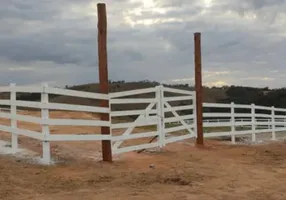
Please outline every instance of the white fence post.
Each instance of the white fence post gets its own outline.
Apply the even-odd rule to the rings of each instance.
[[[252,126],[251,124],[252,130],[252,142],[255,142],[256,140],[256,135],[255,131],[256,129],[255,125],[256,127],[255,118],[255,105],[253,104],[251,104],[251,120],[252,124],[251,122]]]
[[[271,126],[272,136],[272,140],[276,140],[276,136],[275,129],[276,128],[275,125],[275,109],[273,105],[271,108]]]
[[[232,144],[235,144],[235,111],[234,102],[231,102],[231,140]]]
[[[164,145],[165,147],[165,139],[164,124],[165,126],[164,117],[164,109],[163,111],[164,105],[164,93],[162,85],[156,87],[156,97],[157,107],[156,105],[157,111],[157,117],[158,121],[157,125],[157,129],[159,137],[159,145],[161,149]]]
[[[46,137],[47,139],[50,133],[49,126],[49,125],[45,123],[43,123],[42,126],[42,133],[44,137],[44,139],[42,142],[43,154],[43,162],[46,164],[50,164],[51,160],[50,145],[49,141],[45,139]],[[46,88],[49,86],[46,84],[42,84],[41,102],[44,103],[44,104],[49,102],[49,95],[50,94],[46,93]],[[47,122],[49,118],[49,110],[44,108],[42,108],[41,111],[41,116],[43,120]]]
[[[11,85],[10,83],[10,105],[11,123],[11,127],[12,129],[16,129],[17,127],[17,122],[16,118],[17,112],[17,106],[15,105],[16,97],[16,89],[15,91],[16,84],[12,83]],[[12,130],[11,142],[11,146],[13,150],[17,150],[18,148],[18,135]]]

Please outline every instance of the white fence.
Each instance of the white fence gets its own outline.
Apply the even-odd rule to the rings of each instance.
[[[18,146],[18,134],[42,141],[43,153],[43,162],[50,163],[50,141],[80,141],[103,140],[110,140],[111,136],[109,135],[93,134],[87,135],[65,134],[58,133],[56,134],[50,134],[49,126],[55,125],[62,126],[103,126],[110,127],[110,121],[109,121],[78,119],[53,119],[49,118],[49,110],[54,110],[77,111],[96,113],[110,113],[110,109],[101,107],[76,105],[56,103],[49,102],[49,94],[64,95],[68,96],[108,100],[110,95],[84,92],[49,87],[46,85],[29,87],[25,86],[16,86],[12,83],[10,86],[4,87],[0,87],[0,92],[6,92],[10,93],[10,100],[0,100],[0,105],[5,106],[10,106],[10,113],[4,112],[0,112],[0,118],[11,119],[11,126],[0,125],[0,131],[12,133],[11,145],[13,150],[17,150]],[[35,93],[41,93],[41,102],[37,102],[16,100],[16,92]],[[19,129],[17,126],[17,121],[29,122],[31,123],[40,124],[42,128],[41,132],[31,131],[32,130]],[[17,113],[17,107],[36,108],[41,110],[41,117],[30,116]]]
[[[112,153],[116,154],[149,148],[158,147],[163,147],[169,143],[196,137],[196,125],[195,92],[175,89],[159,86],[151,88],[106,94],[93,93],[48,87],[47,85],[37,86],[18,86],[12,85],[5,87],[0,87],[0,93],[5,92],[10,93],[10,100],[0,100],[0,105],[10,107],[0,109],[0,118],[11,119],[11,126],[0,124],[0,131],[12,133],[12,147],[15,151],[18,147],[18,136],[22,135],[42,141],[43,155],[43,161],[49,164],[51,159],[50,146],[50,142],[59,141],[95,141],[108,140],[112,141]],[[271,133],[272,139],[276,139],[276,132],[282,131],[286,131],[286,109],[281,109],[270,107],[251,105],[204,103],[203,105],[204,109],[216,109],[216,111],[211,110],[203,112],[204,122],[204,138],[213,137],[230,136],[233,144],[237,136],[249,134],[252,136],[252,141],[256,141],[256,135],[262,133]],[[70,96],[102,100],[109,100],[110,104],[109,108],[55,103],[49,102],[49,94]],[[97,133],[86,135],[76,133],[72,134],[50,133],[50,125],[69,126],[85,126],[110,127],[111,131],[111,135],[101,135],[101,133]],[[55,119],[49,117],[49,110],[56,110],[77,111],[97,113],[110,113],[110,121],[102,121],[98,119]],[[15,95],[19,92],[34,93],[41,93],[41,101],[37,102],[17,100]],[[41,132],[22,129],[16,126],[18,121],[40,124],[42,128]],[[23,115],[19,112],[19,107],[32,108],[36,108],[41,110],[41,117]],[[120,105],[120,110],[113,110],[112,107]],[[131,104],[137,105],[128,108],[123,106]],[[183,106],[182,102],[187,102]],[[225,109],[221,111],[218,109]]]
[[[256,141],[256,134],[262,133],[266,133],[271,132],[272,136],[272,140],[276,140],[276,132],[286,131],[285,125],[286,115],[286,109],[277,108],[273,107],[258,106],[253,104],[249,105],[241,105],[232,103],[230,104],[225,104],[203,103],[204,108],[215,108],[228,109],[228,111],[220,112],[206,112],[203,114],[204,118],[215,118],[217,119],[222,118],[227,119],[227,121],[211,122],[203,122],[204,127],[230,127],[230,131],[206,133],[205,132],[204,137],[231,136],[232,143],[235,143],[235,137],[238,135],[252,134],[252,142]],[[244,127],[244,129],[237,130],[238,127]],[[244,109],[244,112],[239,112],[239,110]],[[245,112],[246,109],[249,112]],[[244,130],[248,128],[250,130]]]

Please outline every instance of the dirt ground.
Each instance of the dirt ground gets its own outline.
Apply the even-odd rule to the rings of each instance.
[[[167,200],[171,199],[180,200],[213,200],[232,200],[237,199],[242,200],[246,199],[253,200],[286,200],[285,190],[286,176],[286,142],[282,141],[256,145],[231,145],[227,142],[211,140],[206,141],[205,147],[201,148],[195,147],[193,140],[184,141],[170,144],[161,151],[154,152],[148,151],[139,154],[135,152],[123,154],[115,159],[113,163],[104,163],[100,161],[100,144],[87,142],[69,143],[60,143],[52,144],[52,155],[63,161],[51,166],[45,166],[33,164],[26,160],[6,155],[0,155],[0,200],[7,200],[106,200],[110,199],[115,200],[125,199],[146,200],[150,199]],[[37,141],[21,138],[21,144],[36,152],[40,150],[40,145]],[[7,135],[1,133],[1,139],[8,140]],[[80,129],[72,129],[65,132],[84,131]],[[38,129],[37,126],[30,129]],[[23,127],[28,125],[22,123]]]
[[[0,156],[0,197],[4,200],[77,200],[84,199],[88,200],[123,199],[165,199],[183,199],[233,199],[286,200],[285,190],[286,174],[286,144],[282,142],[253,146],[233,146],[214,141],[208,141],[205,148],[200,149],[186,142],[171,144],[161,152],[154,153],[146,152],[139,154],[134,152],[125,154],[118,160],[111,164],[80,158],[71,159],[67,162],[51,166],[42,166],[28,163],[9,156]]]

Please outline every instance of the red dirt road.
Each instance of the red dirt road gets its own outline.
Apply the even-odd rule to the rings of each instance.
[[[233,146],[214,141],[206,141],[206,148],[201,149],[195,148],[189,140],[182,143],[172,143],[162,152],[153,153],[147,152],[139,154],[135,153],[124,154],[120,159],[111,164],[107,164],[78,157],[70,158],[64,163],[49,167],[30,164],[10,156],[0,156],[0,200],[106,200],[110,199],[115,200],[125,199],[146,200],[150,199],[155,200],[183,200],[187,199],[194,200],[232,200],[237,199],[246,200],[286,200],[285,190],[286,176],[286,143],[282,142],[256,146]]]

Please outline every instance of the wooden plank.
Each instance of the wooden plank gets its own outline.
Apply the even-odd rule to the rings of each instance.
[[[182,89],[169,88],[164,86],[163,88],[164,92],[168,92],[180,94],[190,95],[194,95],[195,92],[194,91],[180,90]]]
[[[97,126],[101,127],[106,126],[104,127],[109,127],[111,123],[109,122],[111,121],[94,120],[76,119],[49,119],[47,122],[47,124],[51,125],[64,126]]]
[[[43,137],[41,133],[34,131],[27,130],[23,129],[15,128],[9,127],[11,126],[0,125],[0,130],[2,131],[11,133],[12,132],[18,135],[21,135],[35,139],[42,140],[43,140]]]
[[[271,118],[271,114],[261,114],[255,113],[255,117],[260,117],[267,118]],[[284,118],[286,117],[285,115]]]
[[[156,88],[154,87],[150,88],[148,88],[142,89],[132,90],[120,92],[116,92],[110,93],[110,97],[111,99],[114,98],[129,96],[134,95],[143,94],[150,93],[154,93],[156,90]]]
[[[251,118],[252,114],[250,113],[235,113],[235,115],[234,113],[235,117],[246,117]]]
[[[143,126],[156,125],[158,121],[157,117],[155,116],[153,117],[140,117],[140,120],[137,120],[133,122],[121,123],[112,124],[111,127],[113,129],[117,129],[133,127]]]
[[[164,112],[166,113],[167,112],[179,111],[184,110],[193,110],[195,107],[195,105],[185,105],[183,106],[176,106],[164,108]]]
[[[86,135],[80,135],[62,134],[58,134],[54,135],[52,134],[48,136],[47,140],[50,141],[100,141],[104,140],[105,141],[109,141],[111,140],[111,136],[109,135],[105,135],[97,134],[99,135],[94,134]]]
[[[203,117],[218,117],[216,118],[223,117],[231,117],[231,113],[214,113],[210,112],[212,113],[203,113]]]
[[[165,118],[165,123],[177,122],[178,120],[178,122],[184,120],[190,119],[190,120],[194,118],[194,115],[190,114],[192,115],[185,115],[177,117],[173,117]]]
[[[286,115],[275,115],[274,118],[277,119],[286,119]],[[271,117],[271,116],[272,115],[268,116]]]
[[[44,103],[40,102],[22,101],[7,101],[10,103],[7,105],[14,105],[24,107],[34,108],[45,109],[63,110],[74,111],[90,112],[97,113],[109,113],[110,109],[109,108],[92,106],[87,106],[70,104],[54,103]],[[4,100],[0,101],[0,105],[2,102]]]
[[[125,135],[123,136],[127,135],[131,134],[132,131],[135,127],[137,122],[143,119],[144,117],[144,115],[141,115],[137,117],[137,118],[132,125],[128,127],[128,128],[124,133],[123,135]],[[123,142],[124,141],[118,141],[114,143],[112,147],[113,149],[117,149]],[[146,113],[147,113],[154,107],[155,103],[152,103],[148,105],[146,109]],[[111,130],[113,129],[113,127],[112,129],[113,123],[111,126]]]
[[[100,99],[107,100],[109,99],[109,95],[107,94],[94,93],[82,91],[71,90],[69,89],[56,88],[48,87],[46,92],[50,94],[54,94],[61,95],[77,97],[85,98],[96,99]]]
[[[286,109],[282,108],[274,108],[274,111],[285,112],[286,112]]]
[[[146,114],[146,110],[144,109],[140,110],[132,110],[116,111],[111,111],[111,117],[127,116],[136,115],[142,115]],[[153,110],[148,111],[148,114],[156,114],[157,112],[157,110],[155,109],[151,109]]]
[[[16,114],[16,115],[13,114],[0,112],[0,118],[11,119],[17,120],[20,121],[28,122],[32,123],[41,124],[45,123],[45,121],[38,117],[31,116],[25,115]]]
[[[193,132],[190,128],[189,130],[189,125],[184,122],[184,120],[180,120],[180,122],[181,122],[184,127],[185,125],[185,127],[190,133],[194,133]],[[180,118],[180,115],[176,114],[178,113],[174,111],[172,111],[173,115],[176,117]],[[171,105],[169,103],[165,102],[164,104],[168,107],[166,108],[171,108]]]
[[[2,100],[1,98],[0,103],[0,105],[10,105],[11,103],[11,101],[9,100]],[[7,107],[7,111],[10,111],[9,107],[8,109]],[[2,108],[1,107],[1,109],[2,109]]]
[[[231,104],[217,103],[203,103],[203,107],[210,108],[208,107],[219,108],[231,108]],[[236,107],[236,104],[235,105]]]
[[[251,105],[238,104],[234,104],[234,108],[238,108],[247,109],[251,109]]]
[[[258,110],[269,110],[269,111],[273,108],[264,106],[259,106],[255,105],[255,109]]]
[[[127,135],[116,136],[112,136],[112,141],[117,141],[128,140],[141,138],[150,137],[158,136],[158,132],[147,132],[143,133],[139,133]]]
[[[164,101],[169,102],[174,101],[178,101],[191,100],[189,101],[193,100],[194,96],[178,96],[174,97],[164,97]]]
[[[165,133],[175,132],[183,130],[187,130],[185,129],[189,130],[194,127],[194,125],[188,125],[187,129],[186,126],[182,125],[183,126],[178,126],[169,128],[165,128]],[[195,132],[191,131],[192,132],[189,131],[189,133],[193,134]]]
[[[230,127],[232,123],[230,121],[228,122],[204,122],[203,125],[205,127]],[[247,123],[245,124],[249,124],[252,122],[247,122],[249,123],[245,122]]]
[[[145,103],[152,103],[156,101],[156,99],[154,98],[127,98],[123,99],[111,99],[110,102],[112,104],[130,104]]]
[[[15,92],[28,93],[41,93],[42,91],[42,90],[41,86],[16,86],[15,88]]]

